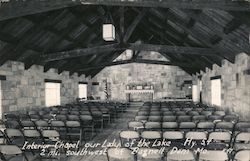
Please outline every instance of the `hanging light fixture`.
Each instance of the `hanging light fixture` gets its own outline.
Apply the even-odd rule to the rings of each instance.
[[[111,16],[109,10],[106,16],[105,21],[103,25],[103,39],[106,41],[114,41],[115,39],[115,26],[112,24],[114,24]]]
[[[115,39],[115,28],[113,24],[103,24],[103,39],[106,41],[114,41]]]

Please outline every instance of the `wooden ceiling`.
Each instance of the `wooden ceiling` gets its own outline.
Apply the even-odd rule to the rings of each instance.
[[[131,63],[135,62],[140,63],[172,65],[177,65],[190,74],[194,74],[203,70],[207,67],[211,69],[213,64],[217,64],[221,67],[221,60],[226,59],[233,63],[236,55],[239,53],[244,52],[250,55],[250,45],[249,41],[250,27],[250,5],[249,1],[239,0],[198,0],[194,1],[180,0],[109,0],[42,0],[11,1],[7,2],[2,2],[0,8],[0,65],[4,64],[7,60],[12,60],[24,62],[26,70],[34,64],[44,65],[45,72],[52,68],[57,68],[59,73],[69,70],[72,75],[76,71],[79,75],[94,76],[104,68],[108,66]],[[110,16],[116,28],[116,40],[113,42],[105,42],[102,37],[102,26],[108,14]],[[139,59],[137,54],[141,51],[156,51],[160,53],[170,61],[164,61]],[[127,49],[131,49],[135,52],[131,60],[114,62],[112,61]]]

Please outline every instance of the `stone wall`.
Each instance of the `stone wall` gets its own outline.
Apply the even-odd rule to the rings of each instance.
[[[126,95],[125,93],[126,85],[132,83],[139,84],[143,83],[152,84],[154,87],[154,93],[155,91],[154,98],[156,99],[160,99],[164,97],[184,97],[190,93],[190,89],[186,86],[182,87],[185,80],[192,80],[192,77],[184,71],[178,67],[174,66],[159,65],[145,64],[141,64],[134,63],[130,64],[120,65],[109,67],[107,67],[94,77],[93,80],[98,82],[101,84],[93,90],[92,93],[95,97],[100,97],[101,99],[105,99],[105,92],[104,94],[105,83],[106,79],[111,85],[111,100],[118,100],[122,101],[126,100]]]
[[[193,83],[197,85],[198,75],[202,75],[202,99],[205,104],[211,105],[211,83],[210,78],[216,76],[221,75],[221,83],[222,87],[221,92],[222,105],[220,108],[236,112],[240,114],[244,120],[250,120],[250,75],[243,74],[245,70],[250,69],[250,57],[246,54],[242,53],[237,55],[235,59],[235,63],[233,64],[226,60],[222,60],[222,66],[213,65],[212,71],[206,67],[206,72],[202,72],[193,77]]]
[[[71,77],[69,74],[69,72],[65,71],[60,74],[58,74],[57,70],[52,68],[48,72],[44,73],[44,66],[34,65],[29,69],[27,70],[24,69],[24,64],[20,62],[9,61],[0,67],[0,75],[6,76],[6,81],[1,81],[2,99],[2,112],[10,111],[14,111],[22,109],[27,109],[37,107],[45,106],[45,79],[60,80],[62,81],[61,86],[61,104],[65,104],[73,101],[77,98],[79,94],[78,83],[81,81],[89,81],[89,77],[87,80],[83,74],[80,78],[75,72]]]

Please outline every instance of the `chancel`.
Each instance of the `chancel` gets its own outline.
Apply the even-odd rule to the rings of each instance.
[[[41,0],[23,1],[0,0],[0,161],[29,161],[48,160],[73,161],[250,161],[250,0],[197,0],[193,1],[181,0]]]

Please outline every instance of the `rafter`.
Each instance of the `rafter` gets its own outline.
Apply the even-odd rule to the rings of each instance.
[[[123,42],[127,42],[136,28],[138,24],[139,24],[141,20],[145,15],[148,9],[143,9],[139,14],[133,21],[129,27],[128,28],[124,36],[123,41]]]
[[[81,49],[77,49],[69,51],[65,51],[56,53],[43,55],[43,56],[41,57],[46,58],[42,61],[47,62],[59,60],[78,57],[89,55],[96,54],[101,54],[105,52],[109,52],[117,50],[116,47],[120,44],[107,44],[109,45],[96,46],[96,47]]]
[[[80,57],[76,59],[75,58],[69,59],[64,59],[59,61],[59,62],[64,60],[68,61],[65,64],[59,67],[58,66],[58,71],[61,72],[66,71],[70,71],[70,74],[74,73],[76,70],[82,66],[90,64],[94,64],[99,62],[98,61],[103,59],[104,58],[109,55],[110,52],[105,52],[101,54],[99,54],[87,55]],[[92,61],[90,57],[94,56],[95,55],[96,59],[92,58]],[[102,42],[97,42],[96,45],[100,44]],[[55,63],[53,62],[48,62],[51,63]],[[92,43],[91,45],[93,45]],[[86,61],[87,60],[89,61]]]

